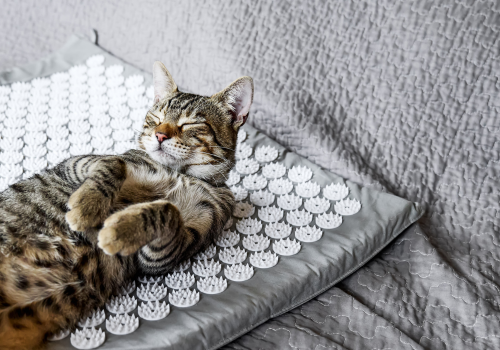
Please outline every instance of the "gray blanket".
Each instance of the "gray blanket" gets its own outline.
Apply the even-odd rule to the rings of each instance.
[[[489,349],[500,348],[499,299],[499,152],[500,119],[496,115],[500,104],[498,75],[500,71],[500,3],[491,1],[339,1],[266,2],[190,1],[80,1],[4,1],[0,15],[0,70],[42,57],[60,47],[72,32],[87,33],[92,27],[98,30],[100,46],[148,71],[153,60],[162,59],[182,88],[200,93],[212,93],[241,75],[253,75],[257,91],[250,123],[292,150],[331,171],[360,184],[384,190],[426,205],[427,215],[373,261],[333,289],[293,311],[273,319],[225,347],[229,349]]]

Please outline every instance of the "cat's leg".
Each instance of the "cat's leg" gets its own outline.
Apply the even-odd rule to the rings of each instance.
[[[54,312],[46,307],[41,306],[41,304],[36,302],[16,307],[12,307],[4,312],[0,311],[0,349],[5,350],[42,350],[46,349],[44,342],[46,334],[55,334],[59,329],[58,322],[65,323],[65,317],[59,312]]]
[[[104,222],[104,226],[99,233],[98,238],[98,245],[106,253],[110,255],[119,254],[124,256],[132,254],[136,252],[142,247],[153,242],[161,243],[155,248],[160,250],[169,248],[170,255],[174,258],[179,255],[193,242],[194,238],[190,228],[187,228],[184,224],[179,211],[176,206],[165,200],[158,200],[153,202],[135,204],[113,214]]]
[[[110,156],[87,160],[75,160],[73,164],[66,166],[67,171],[71,176],[77,180],[83,180],[79,188],[71,195],[67,204],[70,210],[66,215],[66,220],[72,230],[81,231],[100,226],[108,216],[120,189],[126,178],[126,163],[118,157],[114,156]]]

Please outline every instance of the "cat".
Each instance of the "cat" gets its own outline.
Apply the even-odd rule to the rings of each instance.
[[[142,131],[138,138],[138,148],[119,155],[87,155],[73,157],[48,170],[12,185],[0,194],[0,349],[40,349],[48,337],[64,329],[74,329],[81,318],[89,315],[94,308],[102,308],[109,297],[119,292],[123,285],[137,274],[163,274],[209,245],[222,230],[232,211],[234,196],[224,182],[235,163],[235,150],[239,128],[246,122],[253,99],[253,80],[249,77],[239,78],[223,90],[209,97],[180,92],[170,74],[161,62],[154,62],[153,69],[155,104],[147,113]]]

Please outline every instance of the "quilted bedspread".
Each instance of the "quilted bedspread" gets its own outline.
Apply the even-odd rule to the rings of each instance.
[[[3,1],[0,16],[0,70],[45,56],[63,44],[71,33],[88,33],[92,27],[97,30],[99,44],[117,56],[148,71],[153,61],[161,58],[183,90],[211,95],[242,74],[254,77],[256,93],[250,123],[288,148],[330,171],[365,186],[384,190],[426,206],[427,214],[371,262],[332,289],[300,307],[267,322],[225,347],[230,349],[500,349],[499,276],[500,266],[499,213],[500,91],[500,1],[443,0],[437,1],[351,0],[257,1],[122,1]]]

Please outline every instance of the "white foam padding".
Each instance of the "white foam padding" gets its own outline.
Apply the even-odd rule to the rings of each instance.
[[[254,275],[254,271],[253,267],[247,264],[244,265],[240,263],[240,264],[229,265],[225,267],[224,271],[224,275],[230,280],[239,282],[248,280],[249,279]]]
[[[268,248],[270,244],[270,242],[269,238],[263,235],[253,234],[255,235],[249,235],[243,238],[243,241],[242,241],[244,248],[250,251],[260,251],[264,250]]]
[[[142,283],[157,283],[162,281],[163,277],[164,276],[157,276],[143,275],[137,277],[137,280]]]
[[[233,231],[228,230],[224,230],[222,234],[216,239],[215,244],[220,247],[230,247],[236,245],[240,241],[240,237],[239,234]]]
[[[139,318],[134,315],[124,314],[119,314],[115,316],[110,316],[106,321],[106,328],[109,332],[114,334],[121,335],[129,334],[135,331],[139,326]]]
[[[259,251],[261,252],[256,252],[251,255],[250,258],[250,263],[254,266],[260,268],[270,268],[274,266],[278,263],[278,256],[270,251],[267,252],[263,251]]]
[[[271,162],[275,160],[278,156],[279,155],[279,151],[275,148],[271,146],[261,146],[257,148],[255,152],[255,159],[260,162]]]
[[[289,223],[295,226],[303,226],[307,225],[312,221],[313,215],[305,210],[295,210],[293,211],[288,212],[286,219]]]
[[[326,212],[330,207],[331,204],[329,200],[325,198],[315,197],[314,198],[310,198],[306,200],[304,204],[304,208],[308,211],[315,214],[318,214]]]
[[[260,190],[253,192],[250,196],[250,201],[255,205],[260,206],[262,207],[271,205],[274,201],[275,199],[275,195],[266,190]]]
[[[238,143],[236,148],[235,157],[238,159],[244,159],[249,157],[252,153],[252,147],[245,143],[246,142],[240,142],[242,143]]]
[[[165,276],[165,283],[169,288],[176,289],[183,289],[191,287],[195,282],[195,278],[191,273],[187,272],[172,272],[174,273],[170,273]]]
[[[260,220],[252,218],[245,218],[236,223],[236,227],[237,231],[241,233],[247,235],[259,233],[262,228],[262,223]]]
[[[197,283],[197,287],[200,292],[207,294],[218,294],[223,292],[227,287],[227,280],[222,277],[211,276],[203,278],[200,278]]]
[[[80,327],[94,327],[98,326],[103,323],[106,317],[104,310],[100,309],[92,310],[92,314],[85,318],[80,320],[78,323],[79,328]]]
[[[335,201],[341,200],[347,196],[349,192],[349,188],[344,184],[342,184],[338,183],[334,184],[333,183],[328,185],[323,189],[323,193],[324,197],[330,200]]]
[[[293,194],[285,194],[283,195],[278,197],[277,202],[278,206],[283,209],[289,211],[298,209],[302,204],[302,198]]]
[[[146,284],[142,284],[137,288],[136,293],[137,297],[145,301],[154,301],[162,299],[167,295],[167,288],[162,284],[155,283],[151,284],[150,282]]]
[[[190,260],[186,260],[177,265],[173,270],[173,272],[182,272],[190,268],[191,266],[191,262]]]
[[[134,280],[130,280],[132,281],[128,281],[121,289],[121,295],[128,295],[133,293],[136,289],[136,284]]]
[[[261,175],[255,174],[254,174],[246,176],[243,180],[243,185],[246,189],[251,190],[259,190],[263,189],[267,186],[267,182],[266,178]]]
[[[237,142],[238,144],[244,142],[247,136],[247,135],[246,131],[242,129],[239,129],[237,137]]]
[[[296,186],[295,190],[298,195],[302,197],[307,198],[313,197],[319,194],[320,190],[320,186],[316,183],[311,181],[307,181],[299,184]]]
[[[334,207],[336,212],[341,215],[345,215],[346,216],[356,214],[361,208],[361,204],[358,200],[354,199],[343,199],[336,203],[335,203]]]
[[[291,234],[292,230],[292,228],[289,224],[282,222],[276,222],[274,223],[270,223],[266,225],[265,230],[266,235],[274,239],[279,239],[287,237]]]
[[[295,240],[290,240],[289,238],[285,238],[277,241],[273,243],[273,249],[277,254],[287,256],[293,255],[297,254],[300,250],[301,246],[299,242]]]
[[[186,289],[182,289],[180,290],[173,290],[169,295],[169,302],[173,305],[179,307],[189,307],[194,305],[198,303],[200,299],[200,295],[196,290]]]
[[[241,178],[239,174],[233,168],[229,173],[229,174],[225,183],[229,186],[232,186],[240,182]]]
[[[234,185],[236,186],[231,186],[230,188],[234,196],[236,201],[241,201],[248,197],[248,190],[242,186],[238,185]]]
[[[317,216],[316,219],[316,225],[324,229],[332,229],[338,227],[342,224],[342,216],[339,215],[332,212],[328,213],[325,213]]]
[[[70,334],[70,330],[68,329],[64,329],[47,337],[47,341],[51,341],[50,342],[61,340],[64,339]]]
[[[229,247],[222,249],[219,253],[219,259],[223,262],[227,264],[233,264],[242,263],[247,257],[247,252],[239,247]]]
[[[105,339],[105,334],[102,329],[90,328],[85,328],[81,329],[76,329],[74,333],[71,334],[70,341],[72,346],[78,349],[93,349],[98,347],[104,343]]]
[[[259,163],[254,160],[255,159],[246,158],[245,159],[239,160],[236,163],[235,167],[238,173],[242,174],[243,175],[247,175],[256,173],[259,169]]]
[[[216,249],[215,245],[211,244],[210,246],[205,249],[205,250],[198,253],[193,256],[193,259],[198,260],[209,259],[213,258],[216,254]]]
[[[280,221],[283,217],[283,210],[275,206],[267,206],[269,207],[264,207],[258,210],[258,216],[262,221],[267,222],[271,222],[269,223]]]
[[[267,178],[272,179],[280,178],[285,175],[287,168],[283,164],[279,163],[271,163],[266,165],[265,165],[262,170],[262,174]]]
[[[170,305],[165,302],[155,301],[149,301],[146,303],[141,303],[138,307],[138,315],[142,318],[149,321],[155,321],[160,320],[166,317],[170,314]]]
[[[312,170],[305,166],[293,166],[288,172],[288,177],[290,180],[294,182],[299,183],[305,182],[311,179],[313,174]]]
[[[117,314],[121,314],[131,312],[136,308],[137,304],[137,300],[134,296],[130,296],[126,295],[127,296],[114,296],[109,299],[106,304],[106,309],[110,312]]]
[[[308,243],[317,241],[322,238],[323,232],[320,228],[319,228],[315,226],[303,226],[299,228],[295,231],[295,235],[296,239],[300,240],[300,241]]]
[[[268,187],[271,192],[278,195],[283,195],[289,193],[293,188],[293,183],[287,179],[281,178],[277,178],[279,179],[274,179],[269,182],[269,186]]]
[[[195,274],[202,277],[213,276],[218,274],[221,270],[221,264],[217,261],[210,259],[211,260],[205,259],[207,260],[201,260],[197,261],[192,265],[192,269]]]

